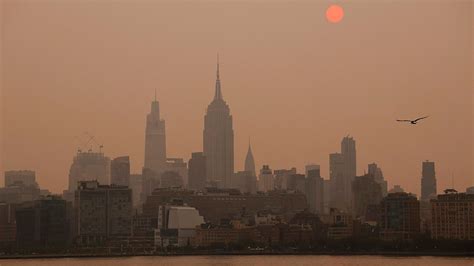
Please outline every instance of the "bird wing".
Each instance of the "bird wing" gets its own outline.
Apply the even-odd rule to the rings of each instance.
[[[411,122],[411,120],[401,120],[397,119],[396,121],[401,122]]]
[[[429,117],[430,116],[423,116],[425,117],[421,117],[414,120],[415,122]]]

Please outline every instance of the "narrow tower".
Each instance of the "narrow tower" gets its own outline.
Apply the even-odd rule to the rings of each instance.
[[[232,118],[229,107],[223,98],[221,88],[219,69],[219,58],[217,61],[217,66],[215,90],[214,98],[208,106],[206,114],[204,118],[203,145],[203,149],[206,160],[206,164],[207,180],[218,187],[231,187],[231,178],[234,172],[234,135],[232,123]]]
[[[254,158],[251,147],[250,140],[249,141],[248,151],[247,153],[245,161],[245,168],[244,170],[252,173],[254,177],[256,174],[256,170]]]
[[[166,170],[166,149],[165,126],[165,121],[160,118],[160,112],[159,103],[156,98],[156,90],[155,92],[155,98],[151,105],[151,110],[147,117],[146,121],[145,144],[145,152],[144,167],[153,171],[159,175]]]

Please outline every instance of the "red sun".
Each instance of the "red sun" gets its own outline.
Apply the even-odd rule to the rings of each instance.
[[[329,22],[333,23],[337,23],[341,21],[344,16],[344,11],[342,7],[338,5],[330,5],[326,11],[326,17]]]

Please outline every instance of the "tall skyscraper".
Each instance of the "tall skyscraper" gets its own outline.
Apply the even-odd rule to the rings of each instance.
[[[217,62],[217,74],[215,89],[215,95],[213,100],[209,105],[204,120],[203,145],[204,154],[206,158],[207,167],[206,168],[208,181],[215,183],[220,187],[231,187],[231,179],[234,172],[234,135],[232,123],[232,118],[228,104],[224,101],[221,90],[221,86],[219,74],[219,62]]]
[[[437,191],[437,185],[435,171],[435,162],[426,161],[422,163],[422,168],[421,189],[421,201],[429,201],[431,197],[436,197]]]
[[[202,190],[205,188],[206,184],[206,158],[202,152],[193,152],[188,164],[188,175],[189,183],[188,187],[192,190]]]
[[[341,145],[341,153],[330,154],[330,172],[331,188],[332,192],[331,207],[333,207],[347,211],[351,209],[352,203],[352,182],[356,175],[356,151],[355,140],[351,137],[347,136],[343,138]]]
[[[256,170],[254,158],[251,147],[250,142],[249,140],[249,145],[248,150],[245,161],[245,167],[244,171],[250,172],[254,175],[256,175]]]
[[[305,193],[308,201],[310,211],[314,213],[322,214],[324,211],[324,181],[320,174],[320,170],[319,165],[309,165],[304,168],[307,170],[306,189]]]
[[[151,110],[147,117],[146,121],[145,144],[145,149],[144,168],[151,169],[159,175],[166,170],[166,148],[165,125],[165,121],[160,118],[160,112],[159,103],[156,99],[156,94],[155,99],[151,105]]]
[[[376,163],[373,163],[368,165],[368,174],[372,176],[376,182],[380,184],[382,191],[382,195],[385,197],[387,195],[388,185],[386,180],[384,180],[383,172],[382,172],[381,168],[378,167]]]
[[[118,157],[112,160],[111,163],[111,184],[119,185],[124,186],[129,186],[130,184],[130,163],[129,156],[121,156],[123,157]]]

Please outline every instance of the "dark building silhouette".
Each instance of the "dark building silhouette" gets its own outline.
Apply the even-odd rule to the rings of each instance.
[[[289,176],[287,182],[287,189],[290,190],[301,192],[301,193],[305,193],[306,191],[306,178],[304,174],[293,174]]]
[[[16,204],[4,203],[0,202],[0,248],[5,247],[11,246],[15,243],[16,239],[16,223],[15,214]]]
[[[165,122],[160,116],[160,107],[155,94],[155,98],[151,105],[151,109],[149,113],[146,118],[145,143],[144,168],[151,169],[160,176],[166,169],[166,143],[165,126]]]
[[[221,90],[221,86],[219,74],[219,61],[217,64],[217,76],[215,88],[215,93],[213,101],[209,105],[204,120],[203,145],[207,165],[206,169],[207,173],[207,179],[209,182],[217,184],[218,187],[227,188],[231,187],[231,179],[234,172],[234,135],[232,122],[232,118],[228,104],[224,101]]]
[[[330,206],[338,209],[348,211],[352,205],[352,182],[356,175],[356,145],[355,140],[351,137],[348,136],[343,138],[341,145],[341,153],[336,153],[330,154],[330,171],[331,193],[331,201]]]
[[[130,184],[130,161],[129,156],[122,156],[124,157],[119,157],[112,160],[111,163],[111,184],[113,184],[123,186],[129,186]]]
[[[247,193],[251,194],[255,194],[257,191],[257,179],[255,175],[252,172],[248,171],[240,171],[234,174],[233,183],[233,187],[239,189],[241,193],[247,194]]]
[[[376,182],[380,184],[382,191],[382,195],[385,197],[387,195],[388,191],[388,186],[387,182],[384,178],[382,170],[380,167],[378,167],[376,163],[373,163],[368,165],[368,174],[372,176]]]
[[[6,171],[5,174],[5,182],[4,180],[5,187],[11,186],[12,185],[21,183],[26,186],[30,186],[39,187],[36,181],[36,175],[34,171],[26,170],[13,170],[9,171]]]
[[[174,171],[165,171],[161,176],[161,187],[163,188],[178,187],[182,187],[184,186],[183,179],[180,174]]]
[[[379,219],[380,237],[384,240],[413,240],[420,232],[420,201],[413,195],[403,192],[399,193],[390,193],[382,199],[380,206],[380,214]]]
[[[48,196],[46,198],[30,202],[26,202],[19,205],[16,209],[16,230],[17,242],[19,247],[65,247],[69,242],[70,236],[71,212],[72,208],[71,204],[57,196]]]
[[[189,161],[188,166],[188,175],[189,185],[188,187],[192,190],[202,190],[205,188],[206,184],[206,176],[207,178],[206,169],[206,158],[202,152],[194,152],[196,153],[192,153],[191,158]]]
[[[365,218],[371,206],[378,206],[380,203],[383,197],[381,185],[376,181],[372,175],[366,174],[367,175],[355,177],[352,183],[353,199],[352,201],[353,205],[352,210],[354,218]]]
[[[157,173],[152,170],[147,168],[143,168],[142,171],[142,187],[141,194],[140,198],[142,203],[145,202],[146,198],[152,193],[154,189],[159,188],[161,183],[161,178]]]
[[[249,140],[249,145],[246,157],[245,159],[244,170],[245,171],[251,172],[252,174],[256,176],[256,169],[255,162],[251,147],[250,142]]]
[[[426,161],[422,163],[422,168],[421,189],[421,201],[428,202],[431,198],[436,197],[437,191],[437,185],[435,171],[435,162]]]
[[[131,235],[132,205],[132,192],[128,187],[112,185],[101,185],[96,181],[88,181],[84,182],[80,182],[78,188],[75,193],[75,210],[76,218],[75,227],[77,238],[77,243],[83,245],[94,245],[103,243],[107,240],[117,237],[127,237]]]
[[[323,179],[320,175],[320,168],[308,170],[306,181],[306,188],[305,192],[307,199],[310,211],[314,213],[322,214],[324,209],[324,193],[323,189],[324,183]]]

